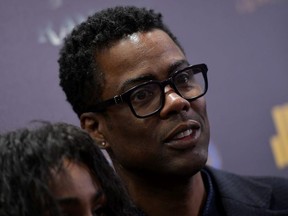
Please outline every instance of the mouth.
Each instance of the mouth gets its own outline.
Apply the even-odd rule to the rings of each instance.
[[[190,136],[193,132],[193,130],[192,129],[188,129],[184,131],[177,134],[176,135],[173,139],[178,140],[176,139],[181,139],[185,137]]]
[[[170,132],[167,138],[164,142],[165,144],[166,145],[172,148],[177,149],[185,149],[193,147],[197,142],[199,139],[201,132],[201,127],[199,123],[195,121],[190,121],[189,124],[182,124],[178,126]]]

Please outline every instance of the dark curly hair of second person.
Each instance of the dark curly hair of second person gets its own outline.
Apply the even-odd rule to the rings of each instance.
[[[53,177],[51,170],[57,170],[61,171],[64,167],[63,162],[66,159],[73,162],[84,164],[92,174],[96,176],[99,181],[107,199],[107,204],[104,211],[106,216],[134,216],[143,214],[134,205],[130,200],[119,179],[101,151],[95,144],[93,140],[86,132],[75,126],[63,123],[52,124],[45,121],[44,125],[33,129],[23,128],[0,135],[0,216],[42,216],[46,215],[61,216],[59,207],[51,192],[49,185]]]
[[[176,38],[162,21],[162,15],[146,8],[138,8],[131,6],[118,6],[113,8],[109,8],[96,13],[88,18],[86,21],[75,27],[71,34],[65,38],[64,45],[60,51],[60,56],[58,60],[60,68],[60,85],[65,93],[68,101],[72,106],[73,110],[77,113],[78,117],[89,107],[101,101],[101,95],[105,80],[104,76],[97,66],[96,58],[95,57],[98,51],[105,48],[109,48],[114,42],[134,33],[139,32],[146,32],[153,29],[160,29],[167,33],[178,46],[183,50]]]

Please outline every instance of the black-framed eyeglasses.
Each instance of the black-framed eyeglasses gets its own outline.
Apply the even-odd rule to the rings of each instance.
[[[160,111],[163,107],[165,103],[165,92],[164,90],[165,86],[170,85],[178,95],[190,102],[204,96],[208,89],[208,82],[207,75],[208,69],[206,64],[198,64],[196,65],[191,65],[183,69],[179,70],[175,72],[167,79],[162,81],[158,81],[154,80],[148,81],[133,87],[122,94],[117,95],[112,98],[99,103],[87,110],[87,112],[103,112],[107,107],[118,104],[124,103],[128,104],[132,112],[136,117],[141,118],[145,118],[150,116]]]

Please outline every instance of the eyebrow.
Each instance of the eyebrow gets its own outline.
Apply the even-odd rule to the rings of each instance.
[[[122,92],[126,90],[130,87],[137,86],[135,85],[140,84],[146,81],[153,80],[157,79],[156,78],[155,75],[150,74],[147,74],[134,78],[126,80],[122,85],[121,89],[120,87],[120,92]],[[173,73],[181,66],[186,65],[188,66],[189,64],[187,60],[183,59],[175,62],[169,66],[168,70],[168,74],[169,76]]]
[[[56,200],[59,204],[60,205],[72,205],[79,204],[79,199],[76,197],[66,197],[57,199]],[[93,195],[92,200],[94,202],[95,202],[104,195],[104,194],[103,190],[99,190],[96,194]]]
[[[177,71],[178,69],[179,71],[179,67],[182,66],[188,66],[189,64],[187,60],[183,59],[184,60],[177,61],[170,65],[169,69],[168,70],[168,74],[170,75]]]

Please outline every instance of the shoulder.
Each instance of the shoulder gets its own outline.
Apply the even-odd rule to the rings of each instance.
[[[288,209],[288,179],[279,177],[253,176],[247,176],[239,175],[209,167],[210,168],[206,167],[205,170],[207,170],[211,177],[218,191],[220,196],[224,199],[234,200],[237,202],[248,203],[246,204],[257,206],[266,206],[273,209]]]

